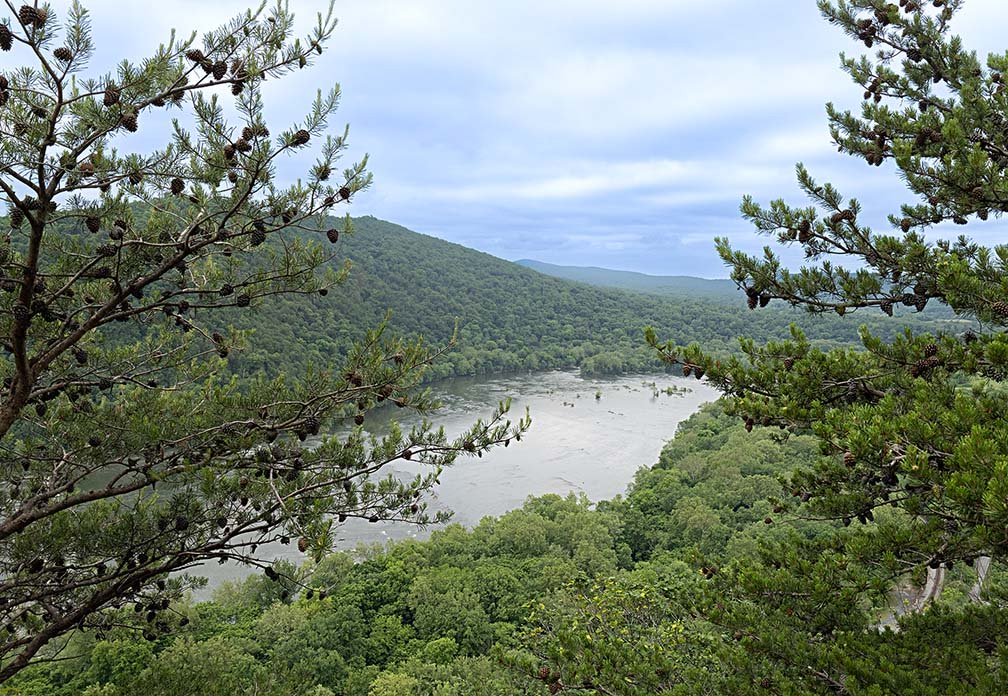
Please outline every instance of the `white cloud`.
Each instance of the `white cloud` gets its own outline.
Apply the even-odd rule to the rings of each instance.
[[[351,156],[370,151],[377,184],[355,204],[355,213],[372,213],[512,258],[561,248],[570,262],[618,265],[670,272],[724,272],[709,243],[713,234],[729,232],[746,248],[762,245],[736,213],[740,197],[750,192],[762,200],[782,196],[800,203],[792,163],[804,160],[820,180],[831,180],[847,194],[858,196],[882,227],[885,214],[909,198],[891,167],[871,168],[832,151],[823,105],[828,99],[856,110],[861,94],[838,67],[837,52],[863,50],[820,19],[812,1],[780,0],[482,0],[339,0],[334,8],[340,22],[329,50],[314,67],[266,84],[268,115],[278,130],[303,114],[317,89],[339,81],[344,87],[343,105],[333,126],[351,122]],[[99,42],[96,68],[147,55],[176,27],[182,33],[219,26],[246,8],[246,0],[131,3],[86,0]],[[969,0],[955,28],[982,53],[1005,50],[1003,34],[1008,8],[1003,0]],[[328,4],[323,0],[291,0],[302,32]],[[663,247],[692,250],[686,262]],[[281,168],[281,176],[291,178],[298,172]],[[67,2],[53,2],[60,14]]]

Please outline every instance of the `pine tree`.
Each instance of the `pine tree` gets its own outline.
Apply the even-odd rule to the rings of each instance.
[[[337,107],[339,88],[319,93],[305,119],[271,139],[263,117],[262,83],[314,62],[336,28],[331,5],[306,38],[293,36],[293,15],[282,5],[249,11],[201,38],[172,39],[141,63],[121,62],[112,73],[93,77],[86,66],[94,53],[87,12],[74,1],[61,22],[51,7],[33,5],[0,20],[0,46],[25,65],[2,71],[0,119],[0,197],[8,208],[10,230],[0,242],[0,333],[5,351],[0,366],[0,682],[46,654],[45,646],[76,628],[103,626],[108,608],[137,605],[136,631],[150,638],[156,617],[199,581],[184,572],[210,560],[257,565],[278,581],[281,573],[255,556],[258,545],[291,538],[316,558],[332,546],[336,520],[353,518],[429,522],[443,517],[428,512],[421,498],[458,454],[479,454],[528,427],[505,420],[506,404],[453,441],[429,423],[379,439],[349,425],[387,396],[424,411],[433,405],[419,385],[426,367],[442,352],[387,336],[379,326],[350,350],[346,359],[297,378],[285,375],[240,380],[227,374],[228,355],[256,339],[227,329],[225,312],[251,311],[283,294],[326,293],[342,280],[326,237],[332,211],[371,184],[365,158],[326,182],[347,145],[347,133],[327,134],[327,123]],[[152,128],[159,108],[179,117],[165,147],[152,152],[132,152],[134,130]],[[274,181],[275,166],[308,146],[318,155],[305,178],[284,189]],[[404,456],[427,467],[407,482],[380,473],[385,465]],[[344,423],[351,434],[304,448],[304,437]]]
[[[892,342],[884,341],[861,327],[863,349],[821,351],[794,327],[789,338],[761,345],[743,337],[740,357],[720,358],[698,346],[663,343],[650,328],[646,338],[667,360],[703,374],[726,395],[726,408],[752,426],[780,428],[782,433],[812,431],[820,439],[822,456],[787,479],[788,499],[773,501],[779,513],[837,522],[836,535],[763,550],[763,565],[730,569],[713,580],[716,609],[703,613],[739,637],[736,692],[768,690],[849,693],[844,685],[874,683],[861,659],[901,663],[924,690],[981,688],[968,667],[958,674],[916,659],[926,648],[929,617],[909,618],[905,627],[925,629],[875,638],[879,619],[872,611],[895,585],[919,585],[911,610],[924,608],[939,595],[950,567],[974,569],[978,598],[992,563],[1003,561],[1008,550],[1008,390],[1004,382],[1008,365],[1008,246],[985,247],[964,235],[944,240],[932,228],[943,223],[979,225],[1008,211],[1008,139],[1005,77],[1008,54],[991,55],[982,63],[950,29],[962,0],[888,3],[881,0],[819,0],[821,14],[875,54],[841,59],[844,69],[864,93],[859,115],[827,105],[830,133],[839,150],[875,166],[886,164],[898,171],[913,198],[888,217],[889,230],[874,232],[856,199],[846,200],[833,185],[817,182],[803,165],[797,165],[798,184],[811,203],[802,207],[777,200],[764,207],[747,196],[740,207],[743,216],[782,247],[801,247],[808,262],[797,271],[786,268],[770,245],[760,257],[742,253],[720,237],[715,244],[752,310],[778,300],[815,314],[908,313],[936,305],[949,309],[962,329],[933,335],[906,330]],[[945,640],[971,646],[983,664],[989,653],[969,614],[942,618]],[[1003,621],[1001,604],[988,612]]]
[[[896,507],[911,534],[879,544],[892,548],[891,570],[897,575],[983,556],[1003,557],[1008,549],[1008,504],[1008,480],[1000,464],[1008,454],[1008,409],[1004,409],[1008,308],[1008,246],[984,247],[966,238],[929,241],[924,232],[938,223],[982,221],[1007,211],[1008,134],[1002,71],[1008,67],[1008,55],[991,55],[984,66],[950,31],[950,22],[962,2],[890,4],[872,0],[819,3],[823,16],[866,45],[880,48],[875,59],[843,57],[844,68],[866,92],[860,117],[828,105],[831,134],[841,150],[875,165],[887,162],[897,169],[919,201],[902,205],[888,220],[894,231],[882,233],[870,229],[855,198],[847,202],[831,184],[818,184],[802,165],[797,165],[798,183],[813,205],[797,208],[777,199],[766,208],[746,197],[741,212],[760,231],[786,246],[801,245],[810,263],[797,271],[787,270],[768,246],[761,258],[734,250],[726,239],[717,239],[717,248],[741,289],[816,312],[892,311],[894,305],[919,311],[930,303],[947,306],[962,320],[962,333],[905,335],[888,344],[862,330],[863,350],[818,351],[795,329],[787,340],[761,345],[742,339],[743,358],[717,359],[696,346],[659,345],[653,331],[647,337],[668,360],[701,369],[729,398],[732,411],[758,425],[816,431],[826,455],[813,467],[795,474],[791,482],[795,500],[807,499],[811,510],[835,520],[869,522],[879,507]],[[837,255],[851,259],[851,269],[823,259]]]

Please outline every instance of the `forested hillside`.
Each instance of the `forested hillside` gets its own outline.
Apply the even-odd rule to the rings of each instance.
[[[436,345],[450,339],[457,319],[459,346],[431,370],[431,377],[576,366],[591,374],[610,373],[647,369],[663,369],[663,364],[642,340],[642,328],[652,324],[661,334],[686,342],[697,341],[716,350],[734,351],[740,334],[763,340],[785,337],[789,322],[800,323],[814,343],[845,344],[857,341],[857,327],[863,321],[884,335],[892,335],[905,321],[887,322],[876,314],[809,318],[805,313],[781,306],[748,312],[745,295],[737,292],[718,301],[686,292],[663,296],[606,288],[550,277],[507,261],[370,217],[354,219],[355,234],[341,237],[337,252],[353,264],[346,283],[323,296],[273,299],[229,315],[238,327],[256,329],[249,348],[231,358],[233,367],[243,373],[286,370],[297,375],[310,363],[325,364],[391,311],[391,329],[411,336],[420,334]]]
[[[23,696],[102,696],[248,693],[375,696],[548,694],[559,684],[620,685],[622,694],[766,693],[767,678],[783,693],[826,693],[803,673],[807,659],[825,672],[840,666],[869,693],[998,693],[1004,677],[984,670],[998,630],[996,615],[961,606],[972,572],[964,566],[954,573],[945,600],[928,613],[908,618],[901,634],[874,631],[871,606],[853,604],[826,585],[777,609],[752,603],[754,585],[783,593],[815,562],[787,544],[830,544],[839,524],[809,521],[774,521],[772,498],[784,491],[778,478],[816,457],[815,438],[802,435],[783,440],[768,428],[750,433],[714,403],[684,423],[655,466],[641,469],[627,496],[592,507],[587,501],[550,495],[529,500],[523,508],[482,522],[471,530],[452,524],[426,540],[328,556],[318,566],[277,564],[274,579],[261,575],[217,589],[212,602],[174,606],[170,612],[139,604],[122,608],[124,615],[144,612],[152,626],[168,630],[145,639],[109,620],[107,629],[75,634],[61,661],[25,670],[3,692]],[[934,665],[912,659],[938,633],[950,661]],[[961,611],[977,612],[976,636],[948,629]],[[795,653],[807,640],[803,631],[835,626],[823,642],[808,641],[808,654]],[[999,568],[989,591],[999,593],[1004,579]],[[736,615],[719,614],[717,607],[734,601]]]

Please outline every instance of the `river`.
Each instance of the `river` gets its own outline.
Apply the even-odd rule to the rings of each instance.
[[[531,431],[507,448],[499,447],[480,457],[462,457],[441,475],[441,484],[428,498],[429,508],[453,510],[453,521],[471,527],[486,515],[498,515],[521,506],[527,497],[549,493],[583,493],[594,502],[624,493],[639,467],[654,465],[665,442],[674,435],[677,425],[720,394],[712,387],[693,379],[664,374],[623,376],[608,378],[583,378],[573,371],[552,371],[494,377],[458,378],[437,382],[431,390],[444,407],[430,418],[452,436],[463,431],[479,416],[489,416],[500,399],[512,397],[511,416],[516,421],[528,407],[532,420]],[[344,549],[406,537],[425,538],[432,530],[399,523],[371,523],[351,519],[339,529],[337,548]],[[253,571],[240,566],[209,564],[196,572],[208,577],[210,589],[222,581],[246,575]],[[260,557],[279,557],[299,563],[305,558],[292,546],[260,548]],[[405,429],[419,420],[415,415],[395,408],[376,412],[378,416],[397,417]],[[391,467],[389,471],[412,475],[415,471]]]

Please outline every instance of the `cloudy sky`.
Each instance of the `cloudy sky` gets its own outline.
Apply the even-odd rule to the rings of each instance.
[[[561,264],[596,265],[660,274],[726,275],[711,243],[715,235],[729,235],[740,247],[758,249],[763,243],[737,215],[740,196],[797,198],[792,167],[798,160],[862,201],[877,224],[906,197],[893,168],[871,168],[835,152],[825,124],[825,101],[857,108],[861,92],[839,69],[838,52],[861,50],[820,18],[813,0],[481,0],[337,0],[336,13],[341,22],[330,49],[314,66],[269,87],[269,113],[282,123],[307,109],[317,87],[339,82],[344,92],[340,118],[351,125],[352,154],[370,153],[375,187],[354,202],[353,214],[369,214],[509,259],[532,258]],[[122,57],[141,58],[175,27],[181,32],[215,26],[247,6],[243,1],[128,3],[103,1],[87,3],[101,48],[94,65],[106,65]],[[957,31],[982,53],[1007,49],[1008,1],[971,0],[957,22]],[[326,0],[290,0],[304,30],[327,5]],[[981,238],[1003,237],[1004,225],[969,228]]]

